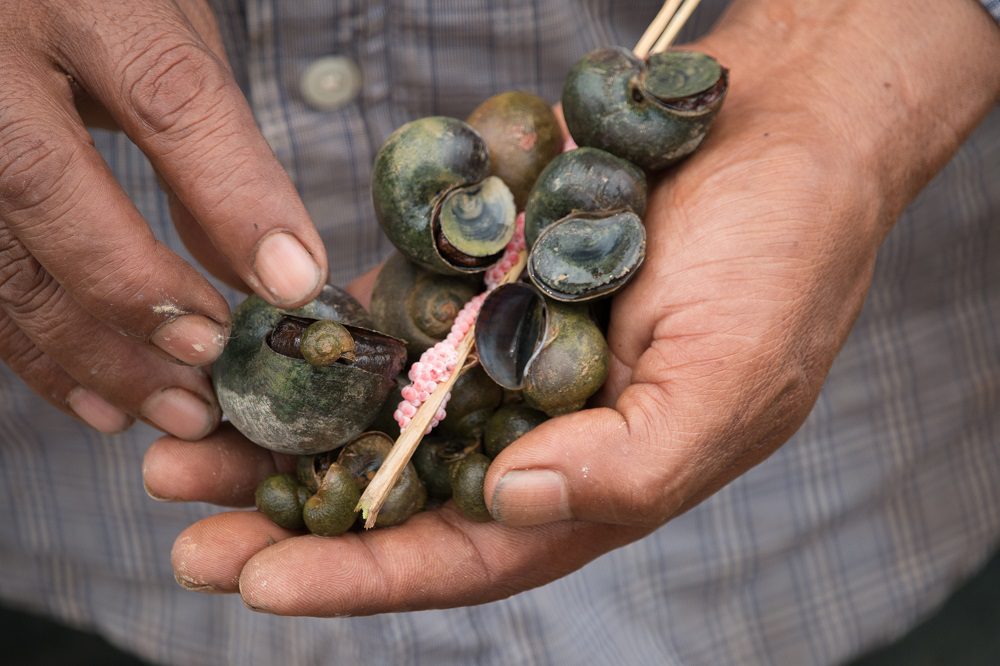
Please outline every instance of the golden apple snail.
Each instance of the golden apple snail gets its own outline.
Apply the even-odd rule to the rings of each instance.
[[[491,458],[495,458],[509,445],[548,419],[547,415],[522,403],[513,403],[500,408],[489,418],[484,429],[483,442],[484,453]]]
[[[451,465],[449,470],[452,492],[452,498],[456,505],[467,518],[479,522],[489,522],[492,518],[485,503],[483,491],[485,478],[490,462],[489,458],[480,453],[471,453]]]
[[[501,179],[490,175],[489,155],[485,142],[477,132],[461,120],[437,116],[410,121],[395,131],[377,153],[372,174],[372,195],[376,215],[385,233],[397,248],[411,260],[432,271],[447,274],[482,271],[498,260],[513,234],[516,212],[513,195]]]
[[[528,246],[532,247],[543,230],[565,217],[582,212],[592,213],[628,210],[641,218],[646,212],[647,186],[645,173],[633,164],[608,152],[594,148],[579,148],[565,152],[551,162],[540,175],[529,196],[525,211],[525,238]]]
[[[446,337],[462,307],[481,290],[481,281],[478,276],[446,276],[426,270],[407,260],[405,256],[397,252],[390,256],[380,271],[372,292],[370,309],[378,329],[406,341],[410,362],[416,361],[423,352]]]
[[[423,440],[414,453],[412,462],[418,474],[423,481],[430,496],[442,500],[451,498],[452,490],[449,469],[452,464],[479,450],[480,446],[478,439],[470,439],[442,436],[429,436]]]
[[[670,51],[654,54],[644,61],[622,47],[596,49],[576,63],[567,75],[562,96],[563,113],[570,133],[578,145],[603,149],[652,172],[668,167],[693,152],[702,142],[722,104],[728,88],[728,72],[710,55],[691,51]]]
[[[270,476],[263,480],[258,486],[255,493],[255,505],[258,510],[263,513],[273,522],[281,527],[291,530],[301,530],[305,525],[303,519],[303,508],[311,493],[292,475],[285,473]]]
[[[483,369],[502,387],[520,390],[527,405],[553,416],[581,409],[588,398],[604,384],[608,370],[608,349],[606,341],[584,306],[546,300],[532,285],[512,282],[491,292],[483,303],[475,333],[476,346]]]
[[[563,139],[561,127],[550,105],[544,100],[536,95],[520,91],[509,91],[492,96],[475,109],[466,122],[482,136],[488,147],[492,174],[500,178],[511,189],[518,211],[523,209],[530,191],[542,169],[562,151]]]
[[[233,425],[251,441],[274,451],[300,455],[335,449],[365,431],[392,389],[405,360],[405,346],[401,341],[371,329],[371,321],[361,307],[347,292],[327,285],[314,301],[294,310],[279,310],[256,296],[249,296],[234,312],[232,337],[213,368],[213,381],[220,406]],[[354,347],[354,360],[338,355],[339,360],[323,367],[310,364],[302,355],[302,335],[315,322],[321,320],[336,322],[348,332]]]

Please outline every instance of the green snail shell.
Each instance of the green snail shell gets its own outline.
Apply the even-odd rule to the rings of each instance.
[[[385,262],[376,280],[371,297],[371,311],[377,329],[406,341],[409,360],[414,363],[424,351],[446,337],[458,313],[467,302],[482,290],[480,276],[446,276],[423,269],[396,252]]]
[[[693,152],[703,140],[722,104],[728,87],[728,72],[710,55],[691,51],[670,51],[652,55],[645,63],[623,47],[599,49],[588,54],[574,65],[566,79],[562,96],[563,111],[569,131],[578,145],[601,148],[630,161],[651,172],[663,169]]]
[[[451,391],[452,395],[446,406],[447,417],[438,426],[437,431],[442,434],[468,438],[480,438],[486,422],[492,414],[500,405],[503,399],[503,389],[495,383],[481,367],[476,366],[465,371],[460,375]]]
[[[260,482],[255,492],[255,507],[273,522],[281,527],[291,530],[302,530],[305,526],[303,519],[303,507],[309,496],[309,491],[291,474],[284,473],[270,476]]]
[[[505,405],[496,411],[487,422],[484,432],[483,441],[484,453],[491,458],[495,458],[509,445],[542,423],[548,418],[545,414],[522,403],[514,403]]]
[[[484,494],[484,481],[490,462],[489,458],[480,453],[472,453],[453,463],[449,468],[453,501],[466,518],[479,522],[487,522],[493,519],[485,503]]]
[[[279,310],[256,296],[249,296],[234,312],[231,338],[212,370],[213,381],[220,406],[233,425],[250,440],[265,448],[284,453],[303,455],[337,448],[363,432],[375,417],[392,388],[405,360],[405,347],[402,341],[372,330],[370,320],[360,305],[346,291],[327,285],[315,300],[295,310]],[[355,337],[357,359],[353,362],[341,361],[325,367],[315,367],[302,358],[277,351],[272,346],[271,334],[285,325],[301,327],[311,321],[324,319],[338,321]]]
[[[602,386],[607,376],[609,351],[603,335],[591,318],[585,305],[562,303],[545,299],[533,286],[523,283],[513,283],[496,288],[484,301],[475,330],[476,346],[483,369],[502,387],[521,391],[525,401],[529,406],[553,416],[581,409],[588,398]]]
[[[365,490],[391,450],[394,441],[382,432],[369,432],[363,434],[341,449],[337,459],[337,465],[342,466],[350,472],[361,491]],[[425,507],[427,498],[427,491],[412,463],[408,462],[379,512],[376,522],[376,527],[385,527],[399,524]]]
[[[642,220],[630,210],[609,213],[579,213],[562,219],[544,229],[532,246],[527,266],[528,273],[533,283],[549,298],[566,302],[580,302],[608,296],[622,288],[637,272],[645,257],[646,235]]]
[[[647,192],[646,176],[642,170],[629,162],[602,150],[584,147],[565,152],[548,164],[537,180],[529,196],[525,212],[525,236],[529,247],[533,246],[541,232],[551,224],[573,213],[630,210],[641,218],[645,212]]]
[[[491,173],[503,180],[513,194],[518,210],[523,209],[530,191],[539,174],[548,163],[562,152],[563,142],[562,132],[558,121],[549,104],[537,95],[520,91],[508,91],[490,97],[472,112],[466,121],[484,138],[489,150]]]
[[[376,216],[389,239],[409,259],[432,271],[445,274],[480,272],[496,261],[513,235],[516,211],[512,194],[500,179],[491,175],[487,144],[473,128],[458,119],[435,116],[415,120],[400,127],[389,137],[376,156],[372,176],[372,195]]]
[[[303,523],[313,535],[329,537],[337,536],[347,531],[356,523],[358,515],[355,509],[362,493],[350,471],[335,462],[325,470],[317,490],[303,505]]]
[[[452,493],[449,470],[450,466],[470,454],[479,450],[479,442],[475,439],[452,438],[438,435],[431,435],[423,439],[414,452],[412,462],[420,478],[426,487],[429,495],[437,499],[445,500],[451,497]]]

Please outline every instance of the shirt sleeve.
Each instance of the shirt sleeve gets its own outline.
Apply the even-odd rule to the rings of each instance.
[[[1000,0],[980,0],[985,9],[992,15],[994,19],[1000,22]]]

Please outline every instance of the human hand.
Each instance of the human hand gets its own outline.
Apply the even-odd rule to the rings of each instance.
[[[178,580],[188,588],[240,593],[251,607],[275,613],[321,615],[359,614],[483,603],[553,580],[605,552],[644,535],[701,500],[769,454],[795,431],[810,409],[828,369],[864,300],[878,245],[898,214],[996,99],[1000,79],[976,63],[996,61],[995,28],[973,3],[958,6],[947,27],[933,10],[935,24],[870,4],[845,25],[836,3],[769,3],[768,10],[783,9],[785,56],[754,52],[754,43],[771,44],[759,32],[774,29],[770,14],[765,28],[754,1],[736,5],[727,22],[701,46],[734,66],[731,95],[703,149],[654,187],[649,207],[647,263],[632,285],[615,299],[609,336],[614,361],[599,407],[548,421],[504,451],[491,466],[484,491],[497,523],[469,523],[449,505],[418,515],[398,527],[328,539],[290,534],[256,513],[234,512],[211,517],[188,528],[176,541],[172,557]],[[151,494],[175,500],[199,500],[238,506],[250,504],[256,481],[287,464],[225,429],[212,438],[191,445],[164,438],[150,448],[143,473]],[[880,24],[914,36],[886,55]],[[949,117],[939,116],[939,100],[951,101]]]
[[[150,159],[169,192],[175,224],[194,255],[223,280],[248,286],[273,303],[293,306],[312,299],[325,280],[326,262],[323,245],[294,189],[256,127],[250,111],[228,67],[212,15],[203,0],[124,2],[117,0],[9,0],[0,5],[0,358],[42,397],[101,431],[124,430],[135,416],[187,440],[201,438],[216,427],[220,413],[205,373],[197,368],[216,359],[229,332],[229,310],[222,296],[194,269],[156,240],[96,150],[84,124],[121,127]]]

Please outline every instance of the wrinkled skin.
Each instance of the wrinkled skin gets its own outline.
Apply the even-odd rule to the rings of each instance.
[[[1000,71],[982,65],[1000,61],[995,23],[976,3],[955,3],[943,14],[932,5],[742,0],[698,47],[734,67],[730,96],[703,148],[653,188],[648,210],[648,261],[639,276],[615,299],[608,336],[614,361],[599,407],[547,421],[501,452],[484,480],[487,505],[497,522],[472,523],[450,506],[420,514],[398,528],[325,540],[293,536],[253,513],[226,513],[200,521],[183,532],[174,550],[175,575],[188,588],[240,593],[250,607],[270,613],[329,616],[469,605],[494,600],[552,581],[612,549],[639,538],[700,501],[760,461],[793,434],[810,410],[832,361],[849,332],[870,283],[877,248],[898,215],[1000,96]],[[145,482],[160,497],[228,503],[248,502],[231,490],[268,473],[270,455],[225,432],[195,445],[162,438],[147,454]],[[232,460],[218,476],[207,473],[223,438]]]
[[[73,0],[7,0],[0,4],[0,358],[37,393],[101,432],[120,432],[138,418],[184,439],[199,439],[217,427],[221,413],[202,369],[219,355],[232,323],[226,301],[200,273],[156,239],[95,148],[86,127],[120,128],[150,159],[168,193],[174,225],[194,256],[222,280],[254,291],[273,304],[291,308],[311,300],[326,280],[326,251],[293,186],[257,128],[250,109],[230,71],[212,14],[203,0]]]

